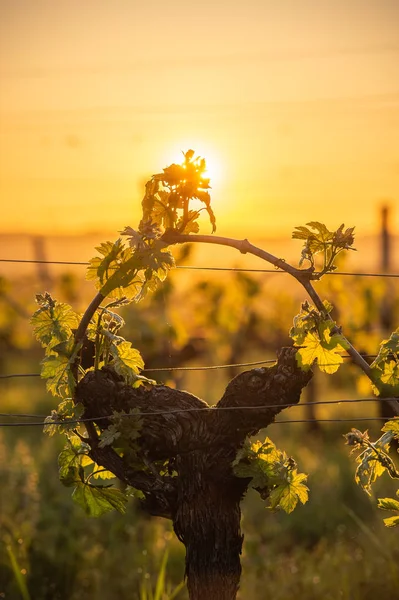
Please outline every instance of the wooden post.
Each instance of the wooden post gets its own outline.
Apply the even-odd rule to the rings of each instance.
[[[390,215],[391,217],[390,207],[385,203],[381,208],[380,250],[380,268],[382,273],[389,273],[392,268],[392,241],[390,231]],[[388,337],[395,328],[394,319],[393,291],[389,280],[386,280],[385,291],[384,297],[381,303],[380,312],[380,321],[382,337]],[[389,418],[397,416],[390,406],[388,402],[380,402],[380,416]]]
[[[52,284],[52,278],[48,266],[45,262],[47,258],[45,246],[45,241],[43,237],[39,236],[33,236],[32,241],[34,258],[37,262],[37,271],[39,279],[43,288],[47,290],[51,290]]]

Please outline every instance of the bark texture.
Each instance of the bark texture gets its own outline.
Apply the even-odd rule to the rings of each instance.
[[[140,435],[130,453],[128,447],[122,458],[111,446],[100,447],[94,426],[88,426],[92,458],[99,464],[112,471],[118,478],[143,492],[145,496],[144,507],[150,514],[172,519],[176,534],[186,547],[186,577],[191,600],[235,600],[241,574],[240,557],[243,539],[240,528],[240,502],[246,491],[249,481],[235,476],[230,465],[246,438],[269,425],[284,407],[298,403],[302,389],[309,381],[312,375],[310,371],[306,373],[297,368],[294,348],[283,348],[279,353],[276,365],[269,368],[253,369],[240,374],[231,380],[218,404],[212,408],[204,401],[189,393],[164,386],[130,388],[115,372],[108,370],[89,372],[79,384],[76,399],[85,405],[85,417],[106,417],[115,411],[128,413],[132,409],[139,409],[142,420]],[[102,431],[112,422],[107,418],[95,421]]]

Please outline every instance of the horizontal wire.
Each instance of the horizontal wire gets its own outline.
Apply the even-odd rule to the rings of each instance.
[[[224,267],[208,267],[198,266],[178,265],[176,269],[189,270],[218,271],[235,272],[271,273],[285,273],[287,272],[279,269],[260,269],[238,268],[234,267],[230,268]],[[89,263],[76,261],[58,261],[38,260],[16,259],[0,259],[0,262],[15,263],[40,264],[59,265],[67,265],[88,266]],[[333,272],[325,273],[325,275],[357,276],[372,277],[399,278],[399,274],[385,273],[374,273],[352,272],[345,272],[335,271]]]
[[[211,370],[229,368],[252,366],[263,364],[270,364],[275,363],[277,359],[269,359],[267,360],[250,362],[242,363],[238,363],[218,365],[203,366],[185,367],[168,367],[150,368],[146,368],[141,371],[146,372],[179,371],[186,371],[207,370]]]
[[[303,419],[291,420],[289,419],[276,421],[272,421],[269,425],[276,424],[325,422],[333,422],[337,423],[342,422],[373,421],[387,421],[392,420],[392,417],[351,417],[353,418],[315,419]],[[39,426],[41,427],[54,425],[59,426],[68,426],[87,422],[91,422],[110,418],[103,415],[103,417],[94,417],[89,419],[71,420],[64,422],[48,422],[42,421],[38,422],[0,423],[0,427],[32,427]],[[156,412],[151,412],[147,413],[141,413],[136,416],[160,415],[165,414],[171,414],[171,412],[166,413]],[[216,410],[210,408],[208,409],[198,409],[198,411]],[[228,408],[221,409],[218,410],[229,410],[234,407]],[[186,411],[176,411],[179,412],[191,412],[188,408]],[[256,408],[259,410],[259,407],[251,407]],[[118,415],[122,417],[126,415]]]
[[[204,366],[182,367],[168,367],[148,368],[142,369],[142,372],[157,372],[180,371],[189,371],[214,370],[228,368],[236,368],[266,364],[270,364],[275,363],[277,359],[267,359],[269,360],[255,361],[251,362]],[[40,373],[24,373],[18,374],[0,374],[0,379],[7,379],[25,377],[40,377]],[[376,358],[377,355],[362,354],[362,358]],[[338,355],[345,359],[350,359],[350,355]],[[331,366],[335,366],[331,364],[323,364],[324,367]]]
[[[40,373],[22,373],[20,374],[0,374],[0,379],[23,378],[30,377],[40,377]]]
[[[278,404],[263,406],[236,406],[215,408],[216,406],[205,407],[201,408],[175,409],[164,411],[140,412],[140,416],[143,415],[147,416],[152,415],[166,415],[183,413],[188,412],[213,411],[214,410],[223,411],[254,410],[280,408],[303,408],[308,406],[321,405],[335,405],[347,403],[376,402],[387,402],[398,399],[396,398],[367,397],[369,398],[342,399],[334,400],[327,400],[307,402],[300,404]],[[8,417],[13,418],[30,418],[45,419],[48,415],[24,413],[0,413],[0,418]],[[75,422],[82,422],[103,419],[108,419],[113,417],[113,415],[97,417],[78,420]],[[122,414],[121,417],[129,417],[135,415],[126,414]],[[72,421],[67,422],[69,425]]]
[[[253,362],[218,365],[205,366],[189,367],[168,367],[150,368],[142,369],[141,373],[142,372],[157,372],[180,371],[214,370],[227,368],[253,366],[264,364],[268,364],[275,363],[277,359],[268,359],[270,360],[257,361]],[[40,373],[28,373],[26,374],[0,374],[0,379],[5,379],[23,377],[40,377]]]

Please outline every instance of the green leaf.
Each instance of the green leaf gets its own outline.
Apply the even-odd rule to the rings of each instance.
[[[355,475],[355,481],[363,488],[366,493],[371,494],[371,487],[377,478],[387,471],[392,478],[399,477],[394,463],[388,453],[393,436],[392,432],[388,431],[383,434],[376,442],[371,443],[366,432],[358,437],[358,447],[365,448],[356,459],[358,465]]]
[[[113,358],[112,365],[116,372],[122,376],[123,376],[127,384],[134,384],[138,378],[139,370],[144,368],[144,363],[140,353],[137,349],[133,348],[130,342],[126,341],[122,341],[121,343],[111,345],[110,352]]]
[[[399,501],[392,498],[379,498],[378,501],[378,508],[385,510],[392,510],[399,513]],[[399,514],[391,517],[384,519],[384,524],[388,527],[394,527],[399,525]],[[397,491],[395,495],[399,496],[399,491]]]
[[[387,518],[383,519],[384,523],[387,527],[394,527],[399,525],[399,516],[394,516]]]
[[[384,397],[395,396],[399,396],[399,328],[391,334],[390,338],[381,342],[379,351],[377,356],[371,365],[373,381],[373,387],[376,394]]]
[[[43,303],[41,307],[35,312],[31,319],[33,327],[34,334],[37,340],[45,347],[50,345],[53,346],[60,342],[64,342],[70,338],[72,334],[72,329],[77,328],[79,321],[79,317],[68,304],[48,301],[47,304]]]
[[[76,383],[71,370],[71,364],[70,360],[67,356],[50,354],[43,359],[41,363],[42,367],[41,372],[41,377],[48,380],[46,383],[46,388],[55,396],[60,396],[65,395],[69,396],[73,395]]]
[[[251,486],[258,491],[263,499],[267,500],[271,509],[281,508],[288,513],[292,512],[299,501],[305,503],[308,498],[308,487],[304,484],[308,475],[297,473],[295,461],[279,450],[270,439],[266,438],[264,444],[258,441],[253,443],[246,441],[243,447],[239,451],[232,465],[234,474],[238,477],[251,478]]]
[[[166,229],[172,229],[182,233],[190,233],[199,231],[196,221],[198,211],[189,210],[190,201],[197,199],[204,203],[212,225],[212,232],[216,231],[216,223],[215,216],[210,205],[210,196],[208,190],[210,186],[208,178],[204,177],[206,166],[205,160],[198,158],[194,158],[194,154],[191,150],[184,154],[184,163],[180,165],[175,163],[165,168],[162,173],[153,175],[152,179],[146,184],[146,192],[142,203],[143,209],[143,218],[142,222],[155,223]]]
[[[299,264],[301,266],[304,260],[308,260],[312,269],[314,268],[314,254],[323,253],[323,265],[319,276],[335,270],[334,261],[337,255],[344,250],[353,250],[352,245],[354,241],[354,227],[345,229],[343,224],[335,231],[329,231],[325,225],[317,221],[307,223],[307,227],[302,226],[296,227],[292,235],[293,239],[300,239],[305,241]]]
[[[396,361],[392,361],[386,362],[381,376],[381,381],[386,384],[393,388],[399,385],[399,365]]]
[[[115,478],[115,474],[110,471],[100,468],[97,470],[93,471],[92,476],[96,479],[102,479],[107,480]]]
[[[75,429],[77,426],[76,421],[80,419],[84,411],[84,406],[80,403],[75,403],[71,398],[67,398],[58,405],[57,410],[52,410],[50,416],[46,417],[43,431],[50,436],[54,435],[56,433],[66,433],[71,429]]]
[[[399,439],[399,418],[396,418],[387,422],[386,422],[382,428],[382,431],[389,432],[391,432],[396,439]]]
[[[176,225],[177,230],[182,234],[197,233],[199,232],[199,225],[197,220],[200,214],[198,211],[189,210],[191,211],[188,211],[186,223],[183,218],[184,217],[180,217],[177,222]]]
[[[295,509],[299,500],[303,505],[308,501],[308,488],[304,483],[307,479],[307,475],[300,473],[299,475],[296,471],[292,471],[291,477],[277,486],[270,494],[270,504],[272,509],[280,508],[289,514]]]
[[[122,435],[115,424],[111,424],[108,428],[102,431],[99,440],[99,448],[103,448],[109,445],[112,445],[114,441],[118,439]]]
[[[341,354],[349,347],[348,343],[342,335],[335,333],[331,335],[331,329],[336,325],[332,322],[328,321],[323,321],[319,323],[316,331],[312,332],[307,332],[304,338],[301,342],[302,347],[298,349],[296,356],[298,365],[305,370],[309,369],[316,361],[321,371],[331,374],[336,372],[343,361]]]
[[[308,250],[313,254],[321,252],[326,248],[326,244],[332,240],[334,235],[334,232],[329,231],[325,225],[319,222],[316,221],[307,223],[308,227],[300,226],[295,228],[294,232],[292,234],[292,239],[301,239],[306,240]]]
[[[108,428],[101,432],[99,446],[102,448],[109,445],[113,445],[117,439],[117,447],[125,449],[134,450],[138,449],[135,443],[141,434],[142,424],[142,420],[139,408],[133,408],[127,413],[123,411],[114,411],[110,421],[112,421]]]
[[[371,495],[371,487],[378,477],[379,477],[384,473],[385,469],[378,460],[374,459],[370,459],[368,460],[362,461],[356,469],[355,478],[356,483],[360,485],[368,495]]]
[[[136,498],[140,500],[145,500],[145,495],[142,491],[132,487],[128,485],[126,488],[125,492],[127,497],[132,497]]]
[[[59,455],[58,460],[60,481],[67,487],[71,487],[84,478],[83,471],[84,466],[93,462],[87,455],[88,450],[86,445],[75,447],[70,442]]]
[[[73,500],[82,507],[88,516],[93,517],[98,517],[110,511],[115,509],[124,514],[126,510],[127,498],[121,491],[115,488],[106,486],[94,486],[80,482],[76,487],[72,495]]]
[[[399,511],[399,501],[392,498],[381,498],[379,499],[378,500],[378,508],[385,510]]]
[[[333,241],[334,245],[339,248],[355,250],[352,246],[354,242],[354,231],[355,227],[347,228],[344,232],[344,225],[343,223],[335,233],[334,231]]]
[[[100,245],[95,249],[103,256],[91,258],[87,271],[86,278],[94,281],[101,294],[119,299],[123,297],[132,298],[139,292],[142,284],[142,279],[138,274],[141,268],[140,259],[139,254],[135,253],[133,249],[129,247],[125,247],[121,237],[115,242],[107,242]]]

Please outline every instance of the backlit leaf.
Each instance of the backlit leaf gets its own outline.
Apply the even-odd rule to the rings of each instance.
[[[60,480],[65,486],[69,487],[83,480],[84,477],[83,472],[83,468],[88,465],[94,463],[87,454],[89,448],[86,444],[82,444],[78,441],[75,447],[71,441],[59,455],[58,459],[59,471],[59,476]]]
[[[392,527],[399,526],[399,516],[391,516],[393,517],[385,518],[383,519],[384,523],[387,527]]]
[[[289,514],[295,509],[299,501],[303,504],[308,501],[308,488],[304,483],[307,479],[307,475],[295,473],[297,472],[292,470],[291,478],[278,485],[270,494],[270,504],[272,509],[280,508]]]
[[[391,510],[399,513],[399,501],[395,499],[391,498],[379,498],[378,501],[378,508],[385,510]],[[399,526],[399,514],[394,516],[390,517],[384,519],[384,524],[388,527],[392,527]],[[395,493],[399,497],[399,491]]]
[[[107,480],[115,478],[115,475],[110,471],[100,468],[97,470],[93,471],[93,472],[92,476],[96,479],[100,479]]]
[[[337,371],[343,360],[342,354],[348,347],[348,343],[342,335],[335,333],[331,335],[331,330],[334,326],[333,322],[324,322],[319,323],[316,331],[306,333],[305,337],[300,341],[301,346],[298,350],[296,357],[298,365],[305,370],[310,368],[316,360],[321,371],[331,374]]]
[[[47,390],[51,392],[55,396],[60,396],[64,395],[69,396],[73,395],[76,382],[72,374],[70,360],[67,356],[51,354],[53,355],[46,356],[41,363],[42,367],[41,372],[41,377],[47,379],[46,386]]]
[[[99,486],[94,486],[80,482],[76,487],[72,495],[73,500],[82,507],[88,516],[93,517],[98,517],[110,511],[115,509],[124,514],[126,510],[127,498],[121,491],[113,487]]]
[[[144,362],[139,351],[132,347],[131,343],[127,341],[124,341],[120,343],[111,345],[110,351],[113,358],[112,365],[116,372],[124,377],[126,383],[131,384],[135,383],[140,370],[144,368]]]
[[[393,498],[382,498],[378,499],[378,508],[382,509],[387,510],[399,511],[399,501]]]
[[[36,339],[44,346],[53,345],[68,340],[72,334],[72,329],[75,329],[79,323],[79,317],[68,304],[55,302],[54,300],[54,304],[48,303],[40,307],[32,316],[31,321]]]
[[[393,433],[394,437],[398,439],[399,439],[399,418],[396,418],[387,422],[386,422],[382,428],[382,431],[389,432]]]
[[[295,461],[277,448],[270,439],[266,438],[264,444],[258,441],[253,443],[246,441],[243,447],[238,452],[236,458],[233,462],[233,471],[236,476],[244,478],[251,478],[251,486],[259,492],[262,498],[267,501],[271,509],[280,508],[289,513],[296,507],[298,501],[305,503],[308,499],[308,488],[304,483],[308,477],[304,474],[298,474]]]

